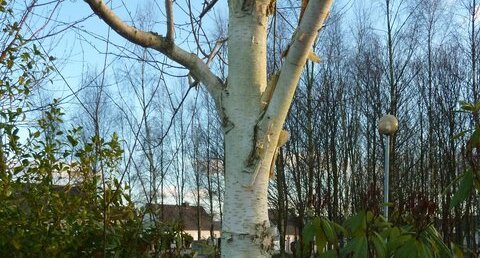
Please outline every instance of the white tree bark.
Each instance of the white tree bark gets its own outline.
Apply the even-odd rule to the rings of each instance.
[[[226,101],[226,114],[234,128],[226,132],[225,139],[226,163],[225,188],[226,186],[222,235],[222,257],[268,257],[271,250],[272,231],[268,218],[267,193],[270,168],[280,134],[299,79],[305,63],[320,29],[326,17],[332,1],[311,0],[300,25],[296,32],[282,68],[271,99],[267,104],[266,110],[262,110],[261,96],[267,84],[266,75],[266,44],[267,12],[270,1],[256,1],[251,8],[245,6],[246,0],[229,1],[229,72]]]
[[[270,0],[256,1],[256,7],[252,1],[234,0],[229,2],[229,34],[228,48],[229,72],[227,89],[224,98],[226,103],[225,108],[226,115],[233,126],[225,131],[225,192],[224,213],[221,248],[222,257],[261,257],[266,254],[265,250],[271,247],[267,229],[269,228],[267,199],[268,169],[264,166],[258,169],[257,180],[250,186],[252,176],[257,168],[249,163],[255,163],[250,154],[255,150],[256,142],[254,138],[255,128],[262,110],[260,105],[261,95],[267,85],[266,62],[266,40],[267,18],[266,11]]]
[[[91,7],[105,22],[126,39],[142,46],[155,49],[188,68],[193,76],[204,84],[216,102],[218,112],[222,119],[225,133],[225,197],[221,247],[222,257],[269,257],[272,250],[272,239],[274,235],[268,217],[267,192],[270,168],[282,128],[304,65],[312,50],[313,44],[334,0],[310,0],[299,26],[292,40],[277,82],[268,84],[271,88],[267,90],[266,48],[268,15],[275,0],[229,0],[228,77],[228,84],[224,85],[208,68],[206,64],[196,56],[185,51],[174,44],[171,9],[171,0],[166,0],[168,32],[166,37],[141,31],[124,23],[100,0],[85,0]],[[272,98],[262,97],[264,93]]]

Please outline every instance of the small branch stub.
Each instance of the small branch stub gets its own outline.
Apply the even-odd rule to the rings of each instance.
[[[380,133],[380,134],[387,135],[393,135],[398,129],[399,124],[397,118],[394,116],[390,114],[389,114],[387,115],[386,115],[381,118],[380,119],[378,123],[378,129]]]

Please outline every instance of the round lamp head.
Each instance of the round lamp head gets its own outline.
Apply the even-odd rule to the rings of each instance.
[[[398,130],[398,126],[399,126],[397,118],[395,116],[388,114],[390,115],[386,115],[381,118],[380,119],[378,123],[378,129],[381,134],[388,135],[392,135]]]

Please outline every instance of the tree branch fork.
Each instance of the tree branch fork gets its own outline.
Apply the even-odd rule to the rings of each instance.
[[[306,8],[298,28],[292,37],[291,43],[283,64],[273,82],[268,83],[266,90],[262,93],[261,102],[262,112],[259,116],[254,135],[255,143],[253,147],[251,158],[248,165],[253,173],[251,183],[253,185],[265,153],[270,152],[278,147],[279,138],[300,77],[306,62],[312,55],[312,47],[323,25],[334,0],[310,0]],[[174,39],[173,13],[171,0],[165,0],[167,19],[167,37],[151,32],[146,32],[125,23],[107,6],[103,0],[85,0],[96,14],[121,36],[133,43],[148,48],[154,49],[164,54],[172,60],[182,65],[190,70],[190,74],[204,85],[213,98],[222,121],[226,121],[224,125],[228,124],[228,117],[223,111],[224,105],[228,105],[222,97],[227,86],[215,75],[204,61],[196,55],[185,50],[175,44]],[[244,0],[255,5],[256,0]],[[270,15],[263,11],[261,15]]]

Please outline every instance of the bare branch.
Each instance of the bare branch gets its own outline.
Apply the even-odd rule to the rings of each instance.
[[[169,43],[173,43],[174,41],[174,28],[173,15],[172,0],[165,0],[166,13],[167,19],[167,40]]]
[[[152,32],[146,32],[129,25],[121,20],[104,2],[103,0],[84,0],[90,5],[91,9],[113,29],[123,37],[131,42],[147,48],[152,48],[164,54],[172,60],[184,66],[189,69],[192,75],[206,86],[208,91],[218,104],[219,102],[221,92],[224,87],[223,83],[220,78],[214,75],[206,64],[196,55],[188,52],[174,44],[173,40],[169,42],[168,37],[173,37],[173,30],[167,36],[167,38]],[[172,16],[167,14],[167,18]],[[168,26],[173,26],[173,21],[172,23]]]
[[[304,16],[299,26],[293,36],[292,43],[286,56],[280,72],[280,76],[271,100],[266,111],[266,117],[274,117],[274,114],[282,114],[281,118],[274,123],[282,124],[288,111],[289,106],[283,103],[290,103],[292,99],[303,68],[313,49],[313,45],[318,35],[319,30],[321,29],[331,7],[333,0],[310,0],[306,8]]]
[[[202,19],[204,15],[206,15],[213,7],[218,1],[219,0],[212,0],[210,3],[209,2],[199,16],[200,19]]]
[[[281,68],[279,78],[274,86],[272,97],[266,104],[266,108],[263,113],[259,117],[255,134],[261,146],[263,146],[263,150],[267,150],[275,148],[288,112],[304,66],[313,49],[313,45],[318,35],[319,30],[321,29],[331,7],[333,0],[310,0],[306,8],[304,16],[293,36],[292,43]],[[255,184],[261,163],[257,159],[254,164],[254,175],[247,187],[251,187]],[[270,94],[267,89],[263,94]],[[255,148],[251,153],[255,153]]]

